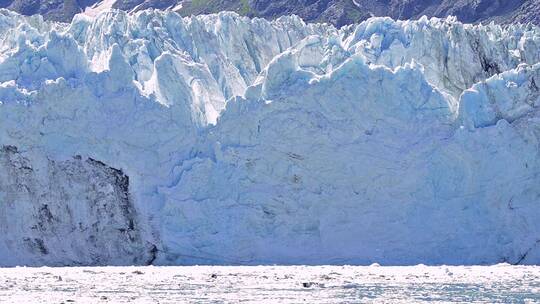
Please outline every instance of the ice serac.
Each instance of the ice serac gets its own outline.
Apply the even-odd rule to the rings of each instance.
[[[529,25],[465,25],[452,18],[405,21],[377,18],[339,29],[327,25],[307,24],[295,16],[274,20],[250,19],[230,13],[184,18],[173,12],[143,11],[132,14],[117,11],[103,12],[92,18],[79,14],[71,24],[57,24],[0,10],[0,196],[0,216],[5,217],[0,228],[0,261],[1,265],[206,264],[256,264],[265,263],[310,264],[347,263],[417,264],[540,263],[540,91],[540,29]]]

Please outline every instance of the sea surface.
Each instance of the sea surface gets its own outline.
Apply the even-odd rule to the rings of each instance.
[[[421,265],[408,267],[384,267],[376,265],[363,267],[351,266],[289,266],[231,267],[196,266],[184,267],[119,267],[85,268],[74,267],[60,268],[28,268],[24,267],[0,269],[0,303],[196,303],[540,303],[540,267],[501,265],[491,266],[446,266],[430,267]]]

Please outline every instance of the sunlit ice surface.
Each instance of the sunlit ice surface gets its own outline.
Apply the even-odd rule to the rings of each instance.
[[[155,267],[114,267],[92,268],[77,267],[63,268],[28,268],[24,267],[0,269],[0,303],[64,303],[429,303],[540,303],[540,266],[514,266],[502,264],[493,266],[424,266],[390,267],[374,265],[370,266],[270,266],[241,267],[231,266]]]

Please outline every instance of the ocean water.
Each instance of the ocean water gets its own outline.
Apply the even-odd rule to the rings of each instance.
[[[59,268],[28,268],[24,267],[0,269],[0,303],[238,303],[540,303],[540,267],[501,265],[491,266],[437,266],[383,267],[375,265],[365,267],[349,266],[292,266],[224,267],[202,266],[178,267],[114,267],[92,268],[73,267]]]

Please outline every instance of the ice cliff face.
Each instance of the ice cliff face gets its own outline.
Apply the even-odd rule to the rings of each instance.
[[[70,160],[56,161],[37,156],[33,157],[33,162],[27,158],[28,152],[23,152],[12,146],[5,146],[0,149],[0,192],[2,196],[1,221],[2,244],[0,244],[0,254],[4,260],[3,264],[13,265],[17,264],[88,265],[102,264],[113,265],[132,265],[152,262],[154,258],[152,254],[156,249],[141,238],[139,220],[131,200],[129,190],[129,178],[120,171],[90,158],[83,160],[79,155]]]
[[[131,15],[121,12],[103,13],[92,19],[79,14],[71,24],[46,23],[39,17],[23,17],[4,10],[0,12],[0,206],[0,252],[3,265],[30,264],[144,264],[373,263],[389,264],[540,263],[540,113],[540,29],[530,26],[475,26],[439,19],[397,22],[380,17],[338,30],[330,26],[304,23],[294,16],[271,21],[249,19],[230,13],[184,18],[172,12],[144,11]]]

